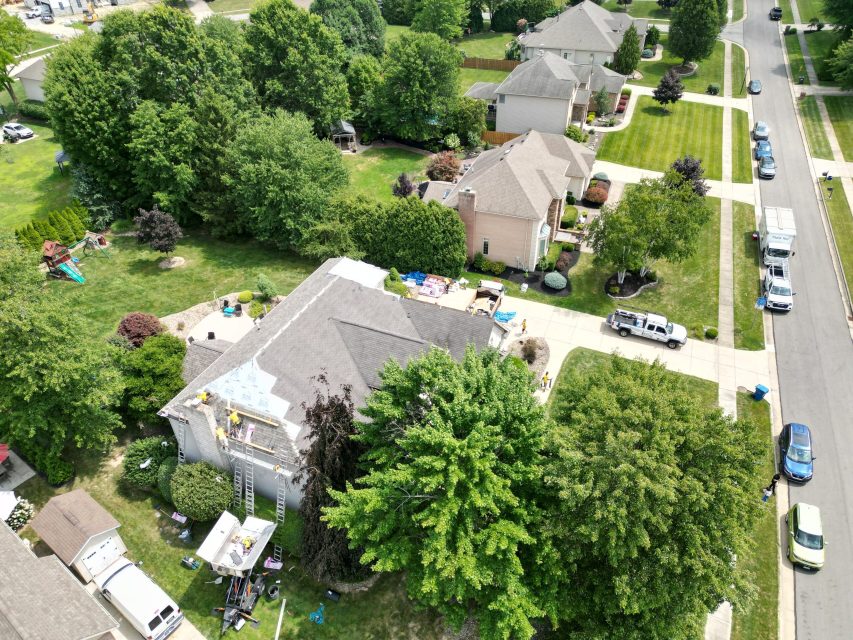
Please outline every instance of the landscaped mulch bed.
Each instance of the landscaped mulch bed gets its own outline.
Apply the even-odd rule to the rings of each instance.
[[[649,279],[648,274],[644,277],[640,277],[638,273],[628,272],[624,280],[621,284],[618,281],[618,274],[614,274],[608,278],[604,285],[604,293],[613,298],[628,298],[639,294],[644,287],[656,285],[658,280]],[[611,295],[610,290],[613,285],[619,288],[619,292]]]
[[[497,277],[509,281],[519,285],[527,283],[530,290],[534,290],[549,295],[557,297],[564,297],[570,295],[572,290],[571,280],[568,275],[572,267],[576,265],[580,257],[580,251],[576,249],[575,251],[567,252],[569,255],[568,265],[565,271],[559,272],[567,278],[568,282],[567,286],[561,290],[555,290],[549,287],[545,286],[543,281],[546,274],[540,271],[527,272],[526,278],[524,271],[508,267],[500,274]],[[472,266],[468,268],[473,272],[482,274],[485,279],[491,279],[496,277],[495,274],[477,271]]]

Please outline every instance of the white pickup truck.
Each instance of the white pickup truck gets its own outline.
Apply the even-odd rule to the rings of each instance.
[[[791,311],[793,308],[793,295],[787,260],[777,264],[772,264],[768,266],[765,276],[764,285],[764,293],[767,308],[780,311]]]
[[[687,343],[687,329],[683,326],[669,322],[665,317],[656,314],[635,312],[617,309],[614,313],[609,315],[606,321],[608,325],[619,333],[623,337],[634,335],[665,343],[672,350]]]

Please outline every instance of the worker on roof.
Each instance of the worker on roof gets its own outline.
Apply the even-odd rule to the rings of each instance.
[[[216,428],[216,437],[223,449],[228,449],[228,441],[227,436],[225,430],[221,427]]]
[[[198,393],[196,397],[201,400],[202,404],[207,404],[207,403],[209,399],[209,395],[207,391],[203,390]]]
[[[236,427],[242,422],[236,410],[232,410],[228,417],[229,420],[232,426]]]

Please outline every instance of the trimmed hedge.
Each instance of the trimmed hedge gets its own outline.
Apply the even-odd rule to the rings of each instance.
[[[561,290],[566,287],[568,280],[561,274],[556,271],[546,274],[546,275],[543,281],[544,285],[555,290]]]
[[[171,491],[174,505],[178,511],[195,520],[202,521],[208,521],[213,520],[226,510],[232,501],[233,491],[231,476],[206,462],[179,465],[172,476],[171,485]]]
[[[157,474],[157,487],[164,498],[170,503],[173,501],[171,489],[171,481],[179,462],[177,457],[171,457],[164,460],[160,465]]]
[[[158,482],[158,474],[161,464],[165,459],[177,455],[177,448],[174,438],[167,438],[155,436],[136,440],[127,446],[123,460],[123,469],[121,477],[122,481],[135,487],[145,489],[155,488]],[[140,468],[140,465],[145,465],[145,468]]]
[[[18,105],[18,111],[20,115],[33,119],[47,122],[50,119],[44,103],[42,102],[30,100],[23,100]]]
[[[253,291],[246,290],[239,293],[237,297],[237,302],[244,304],[251,302],[254,297]]]

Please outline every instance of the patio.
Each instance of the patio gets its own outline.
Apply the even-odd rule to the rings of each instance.
[[[196,341],[202,341],[208,339],[209,334],[213,332],[215,339],[236,343],[253,328],[254,322],[245,310],[241,316],[225,316],[221,310],[210,312],[189,331],[188,337]]]

